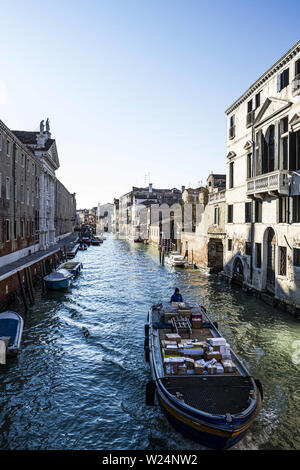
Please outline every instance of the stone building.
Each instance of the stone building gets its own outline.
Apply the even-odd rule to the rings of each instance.
[[[186,257],[189,262],[195,264],[200,268],[208,272],[219,272],[223,267],[223,248],[225,236],[225,195],[226,175],[211,174],[207,179],[207,183],[206,188],[202,187],[195,190],[189,189],[183,193],[184,207],[183,205],[184,217],[184,223],[181,242],[181,254]]]
[[[300,305],[300,163],[300,41],[271,67],[239,98],[226,111],[228,122],[227,149],[227,178],[226,201],[227,206],[226,229],[227,237],[224,258],[224,271],[225,275],[258,291],[267,293],[274,303],[286,302],[292,306]]]
[[[112,224],[114,205],[111,203],[102,204],[102,206],[99,202],[97,209],[96,224],[96,230],[97,234],[101,235],[104,232],[111,232],[112,230]]]
[[[47,118],[45,131],[44,121],[40,122],[40,132],[12,131],[0,120],[0,265],[2,266],[41,249],[47,248],[56,242],[56,239],[73,231],[75,224],[75,194],[70,194],[62,184],[56,179],[55,172],[59,165],[57,150],[55,140],[51,138],[49,122]]]
[[[39,190],[40,164],[34,153],[24,145],[22,141],[0,120],[0,266],[10,263],[39,249]]]
[[[44,121],[41,122],[39,132],[20,131],[12,131],[17,138],[28,148],[38,161],[40,167],[39,190],[39,241],[41,249],[45,249],[54,244],[56,231],[54,222],[55,218],[55,182],[56,180],[55,171],[60,167],[55,139],[51,139],[49,120],[47,119],[45,131]]]
[[[70,234],[73,232],[76,224],[76,204],[75,193],[71,194],[60,181],[56,179],[55,184],[55,216],[54,220],[55,232],[56,240],[57,240]]]
[[[113,206],[112,223],[112,232],[116,234],[117,233],[119,233],[119,199],[114,198],[113,202]]]
[[[154,189],[151,183],[147,188],[141,188],[133,187],[131,191],[120,197],[119,202],[119,231],[120,235],[130,238],[149,238],[150,242],[156,243],[151,236],[152,232],[157,233],[157,227],[154,228],[154,224],[156,225],[154,212],[156,213],[155,208],[159,205],[165,204],[169,207],[181,201],[182,196],[182,192],[176,188],[168,189]],[[149,222],[148,208],[151,208],[152,215]],[[157,239],[159,244],[159,238],[161,234],[160,232]]]

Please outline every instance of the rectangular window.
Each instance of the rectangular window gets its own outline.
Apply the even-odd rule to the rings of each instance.
[[[296,196],[292,198],[293,204],[293,223],[300,223],[300,196]]]
[[[29,205],[30,203],[30,197],[29,188],[27,188],[26,199],[26,204]]]
[[[30,235],[30,225],[28,219],[27,222],[26,227],[27,225],[26,230],[26,234],[28,238]]]
[[[219,207],[215,207],[214,210],[214,225],[219,225],[219,221],[220,209]]]
[[[21,165],[24,169],[24,154],[22,154],[21,157]]]
[[[7,140],[7,156],[10,157],[11,145],[10,141]]]
[[[234,184],[234,162],[230,162],[229,167],[229,187],[230,189],[233,188]]]
[[[232,115],[230,118],[229,135],[229,139],[233,139],[235,136],[235,115]]]
[[[255,201],[255,223],[261,223],[262,221],[262,201]]]
[[[29,159],[27,159],[26,164],[26,170],[28,174],[30,171],[30,163]]]
[[[229,223],[233,223],[233,205],[228,205],[227,208],[227,222]]]
[[[279,203],[278,218],[278,222],[281,223],[289,223],[289,201],[288,197],[280,197],[279,200],[278,205]]]
[[[256,110],[259,106],[260,108],[261,100],[261,92],[260,92],[256,94],[255,97],[255,108]]]
[[[252,254],[252,243],[250,242],[246,242],[245,245],[245,253],[247,256],[251,256]]]
[[[300,248],[294,248],[293,251],[293,265],[297,267],[300,267]]]
[[[256,260],[256,266],[257,268],[261,268],[261,243],[255,243]]]
[[[277,80],[277,91],[279,92],[283,89],[289,85],[289,67],[282,72],[282,73],[278,75]]]
[[[252,202],[246,202],[245,205],[245,223],[251,223],[252,221]]]
[[[9,200],[10,198],[10,178],[8,177],[6,177],[6,199]]]
[[[24,201],[24,186],[25,185],[21,184],[21,202],[23,205]]]
[[[228,239],[228,251],[232,251],[232,245],[233,247],[232,239]]]
[[[287,248],[285,247],[279,246],[279,275],[286,276],[287,270]]]
[[[20,232],[21,238],[24,238],[24,222],[25,221],[21,220],[20,225]]]
[[[18,150],[15,146],[14,153],[15,164],[16,163],[18,162]]]
[[[251,178],[252,176],[252,155],[251,153],[247,155],[247,178]]]
[[[6,241],[9,241],[10,239],[10,222],[7,218],[6,223]]]

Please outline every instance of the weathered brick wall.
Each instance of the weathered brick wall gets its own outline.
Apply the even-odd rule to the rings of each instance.
[[[8,307],[11,302],[18,296],[22,293],[21,292],[17,272],[16,272],[10,276],[0,280],[0,309],[1,311]],[[62,254],[61,250],[56,250],[58,251],[54,253],[45,258],[44,258],[46,266],[48,266],[50,272],[62,259]],[[28,267],[34,284],[41,280],[41,261],[36,262]],[[21,280],[26,292],[26,284],[25,269],[20,267],[19,271],[21,276]]]

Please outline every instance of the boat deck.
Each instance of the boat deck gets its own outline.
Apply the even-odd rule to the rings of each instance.
[[[224,414],[228,413],[233,414],[239,413],[244,410],[249,406],[249,399],[250,391],[253,389],[250,377],[244,377],[240,375],[228,374],[211,376],[171,376],[161,379],[163,384],[169,393],[176,396],[177,391],[182,395],[183,402],[192,407],[214,415]]]

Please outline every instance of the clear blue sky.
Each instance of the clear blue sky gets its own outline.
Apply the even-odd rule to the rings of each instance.
[[[197,186],[199,181],[204,181],[210,172],[221,173],[225,172],[226,118],[224,112],[257,78],[299,40],[300,1],[252,0],[203,1],[199,0],[52,0],[45,1],[21,0],[12,2],[1,2],[0,105],[0,117],[11,129],[36,130],[42,119],[50,118],[52,136],[56,138],[61,166],[57,175],[70,191],[77,193],[78,207],[92,207],[99,202],[105,203],[130,190],[132,185],[144,186],[146,173],[155,187]]]

